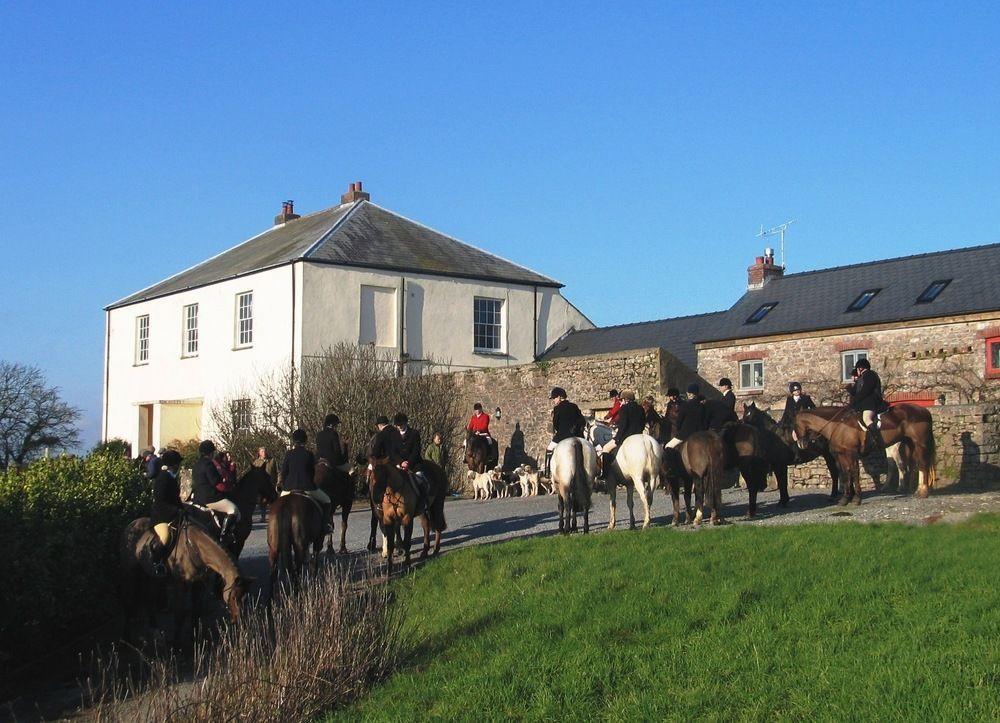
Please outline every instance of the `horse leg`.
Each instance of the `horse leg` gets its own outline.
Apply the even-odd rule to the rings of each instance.
[[[827,451],[822,454],[831,478],[831,492],[829,498],[830,502],[838,500],[839,495],[840,468],[838,463],[831,453]]]
[[[634,502],[633,495],[634,495],[633,488],[633,484],[632,480],[626,480],[626,485],[627,505],[629,512],[629,530],[635,530]]]
[[[584,523],[584,527],[583,531],[585,535],[589,533],[589,508],[585,507],[583,511]]]
[[[757,507],[757,497],[760,486],[752,462],[741,459],[739,463],[740,473],[744,480],[749,493],[748,510],[746,515],[746,519],[751,519],[756,515]],[[712,503],[713,507],[712,516],[712,523],[716,524],[716,510],[715,501],[713,497]]]
[[[639,496],[644,508],[644,520],[642,529],[647,529],[651,523],[651,505],[652,493],[651,482],[647,482],[644,478],[643,483],[643,488],[637,490]]]
[[[934,481],[931,472],[931,466],[929,462],[929,455],[926,449],[923,445],[914,443],[911,459],[916,463],[917,469],[917,478],[918,482],[916,494],[919,498],[927,498],[929,495],[929,491]]]
[[[849,473],[849,480],[853,486],[854,491],[853,504],[856,506],[860,505],[862,496],[860,481],[860,461],[855,459]]]
[[[424,544],[420,557],[421,561],[426,558],[430,549],[430,524],[428,514],[424,513],[420,518],[423,531]]]
[[[678,526],[680,523],[680,480],[675,477],[667,477],[667,483],[669,488],[673,510],[672,526]]]
[[[403,530],[404,534],[402,542],[404,557],[403,564],[407,567],[410,563],[410,551],[413,526],[413,521],[412,518],[408,522],[403,525]]]
[[[383,542],[384,554],[387,560],[387,577],[392,575],[393,556],[395,544],[396,532],[396,525],[383,525],[381,529],[383,536]]]
[[[697,483],[694,485],[695,497],[695,505],[696,509],[694,517],[694,527],[700,527],[703,516],[703,487],[702,480],[698,479]]]
[[[788,466],[783,464],[779,464],[773,467],[773,472],[778,484],[779,494],[779,506],[783,507],[788,505],[790,501],[788,489]]]
[[[724,523],[724,520],[721,514],[721,490],[718,489],[713,492],[712,499],[712,506],[711,523],[714,525],[720,525]]]
[[[373,511],[371,516],[370,535],[369,541],[366,549],[370,552],[374,552],[377,550],[376,539],[376,529],[378,525],[378,521]]]
[[[559,532],[563,533],[567,532],[565,522],[565,504],[561,493],[558,497],[559,525]]]
[[[685,505],[686,522],[690,522],[694,516],[691,499],[692,491],[693,479],[689,477],[682,479]]]
[[[609,501],[610,507],[608,529],[613,531],[616,527],[616,497],[617,487],[613,480],[606,477],[607,482],[606,484],[609,497]]]
[[[837,506],[845,506],[850,502],[853,492],[853,488],[850,471],[851,462],[848,453],[842,453],[837,455],[836,460],[838,472],[838,479],[842,484],[842,493],[837,502]]]

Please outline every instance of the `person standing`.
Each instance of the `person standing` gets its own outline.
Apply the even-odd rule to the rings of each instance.
[[[251,466],[258,469],[262,469],[266,473],[273,488],[277,489],[277,465],[275,461],[269,454],[265,447],[260,447],[257,451],[257,457],[251,462]],[[261,523],[265,520],[267,510],[267,506],[262,499],[260,502],[261,516]]]
[[[442,436],[439,432],[435,432],[430,443],[424,448],[423,455],[424,458],[433,462],[444,470],[443,456],[443,443]]]
[[[545,458],[545,473],[547,477],[551,477],[551,469],[550,465],[552,452],[560,441],[573,437],[581,437],[586,423],[582,413],[576,404],[568,400],[566,391],[560,387],[553,387],[549,397],[553,404],[552,419],[553,437],[547,448]]]

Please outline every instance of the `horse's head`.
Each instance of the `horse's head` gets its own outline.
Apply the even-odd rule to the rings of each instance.
[[[231,622],[236,623],[239,619],[241,612],[243,598],[256,578],[249,577],[237,576],[230,585],[225,588],[223,594],[224,601],[229,611]]]
[[[819,434],[819,426],[816,422],[823,421],[814,415],[807,412],[800,412],[796,414],[794,421],[794,436],[800,449],[807,449],[810,445],[811,439]]]
[[[757,417],[759,411],[754,400],[748,403],[743,403],[743,412],[742,421],[746,423],[753,424]]]

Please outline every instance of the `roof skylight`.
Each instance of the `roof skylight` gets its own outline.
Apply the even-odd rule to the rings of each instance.
[[[846,312],[855,312],[863,310],[868,304],[881,290],[879,287],[875,289],[870,289],[863,292],[847,307]]]
[[[777,302],[770,302],[762,305],[746,319],[745,324],[754,324],[760,322],[777,304]]]
[[[929,303],[935,300],[938,296],[948,285],[951,281],[951,279],[944,280],[938,280],[931,283],[919,296],[916,301],[916,303]]]

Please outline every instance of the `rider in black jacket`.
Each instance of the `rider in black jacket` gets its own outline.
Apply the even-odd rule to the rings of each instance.
[[[159,459],[160,468],[153,478],[153,496],[150,514],[154,534],[149,535],[144,552],[154,576],[161,577],[166,575],[165,560],[169,551],[169,544],[171,536],[171,525],[183,511],[178,476],[182,458],[176,450],[166,450]]]
[[[586,421],[577,405],[568,401],[566,391],[560,387],[554,387],[550,393],[550,400],[554,401],[552,416],[553,437],[546,450],[545,463],[545,475],[550,477],[550,463],[552,452],[558,443],[569,438],[582,436]]]
[[[630,391],[620,392],[620,397],[623,402],[617,417],[617,430],[614,437],[602,447],[602,454],[601,477],[605,478],[619,448],[626,438],[635,434],[641,434],[645,431],[646,416],[642,409],[635,401],[635,394]]]
[[[192,478],[192,494],[194,504],[216,511],[222,512],[225,516],[220,533],[220,537],[225,537],[231,528],[239,518],[239,511],[235,504],[223,494],[224,482],[212,458],[216,449],[214,443],[210,440],[204,440],[199,445],[199,458],[194,466]]]
[[[866,359],[859,359],[855,366],[858,376],[851,389],[851,407],[862,414],[863,423],[867,431],[864,452],[869,453],[884,449],[884,443],[878,427],[878,416],[887,406],[883,398],[881,381],[878,375],[871,369],[870,362]]]
[[[700,393],[699,384],[693,383],[687,387],[688,398],[680,407],[677,418],[675,436],[665,445],[668,449],[676,447],[692,434],[707,428],[704,400]]]
[[[811,410],[817,407],[809,395],[803,394],[801,385],[798,381],[794,381],[789,384],[788,389],[789,393],[785,401],[785,407],[781,418],[779,424],[783,427],[791,428],[794,424],[795,415],[800,411]]]

